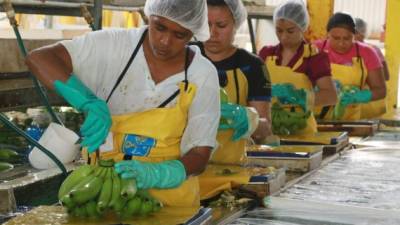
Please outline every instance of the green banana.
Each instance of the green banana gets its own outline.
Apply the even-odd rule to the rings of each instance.
[[[101,167],[101,173],[100,171],[99,177],[103,178],[104,180],[106,177],[108,172],[108,168],[104,167]]]
[[[94,170],[94,176],[99,177],[101,177],[101,174],[104,172],[105,168],[103,167],[96,166]]]
[[[109,203],[109,207],[112,209],[114,208],[117,201],[121,198],[120,194],[121,190],[121,180],[118,175],[119,174],[113,172],[113,178],[112,176],[113,181],[113,185],[112,190],[111,199]]]
[[[92,166],[88,165],[84,165],[82,166],[81,166],[72,172],[64,181],[61,186],[59,190],[58,195],[59,200],[61,200],[64,195],[68,194],[69,191],[81,181],[82,181],[82,179],[88,176],[92,173],[93,173],[94,169]]]
[[[105,181],[102,186],[100,194],[98,198],[97,205],[97,212],[101,214],[104,212],[108,205],[110,201],[112,195],[113,181],[111,177],[110,178],[106,178]]]
[[[97,205],[95,201],[89,201],[89,202],[85,204],[86,211],[88,216],[94,218],[96,218],[100,216],[97,210]]]
[[[109,167],[107,168],[106,169],[106,173],[105,171],[104,179],[112,179],[114,171],[114,169],[110,167]]]
[[[122,211],[122,213],[121,214],[123,218],[127,218],[133,216],[133,215],[137,215],[140,213],[142,205],[142,199],[138,196],[136,196],[130,200],[126,203],[126,205]]]
[[[137,191],[136,180],[134,179],[121,179],[121,190],[120,195],[124,198],[128,200],[133,198],[135,195]]]
[[[86,177],[80,182],[71,190],[69,194],[71,198],[75,203],[79,204],[83,204],[90,200],[91,200],[97,197],[102,188],[103,181],[101,178],[90,175]]]
[[[127,207],[127,213],[130,215],[134,215],[140,213],[142,203],[142,199],[139,197],[137,196],[127,202],[126,209]]]
[[[150,194],[147,190],[143,189],[139,189],[141,190],[138,190],[136,195],[140,197],[144,203],[144,201],[150,201],[152,204],[153,208],[152,212],[158,212],[163,206],[163,205],[160,201],[156,199],[152,196]]]
[[[70,197],[71,196],[67,194],[63,196],[60,200],[60,201],[64,207],[65,205],[65,207],[70,210],[74,208],[75,206],[75,204]]]
[[[153,204],[151,200],[144,200],[141,205],[141,207],[139,213],[140,215],[145,216],[152,212],[153,210]]]
[[[0,172],[1,172],[13,169],[15,167],[11,164],[6,162],[0,162]]]
[[[0,161],[3,162],[7,162],[11,163],[16,162],[22,158],[22,156],[15,151],[10,149],[0,149]]]
[[[73,214],[74,216],[83,218],[88,216],[88,214],[85,206],[79,206],[73,209]]]
[[[113,205],[113,209],[116,213],[120,213],[124,209],[128,200],[125,199],[120,197],[121,198],[117,199]]]

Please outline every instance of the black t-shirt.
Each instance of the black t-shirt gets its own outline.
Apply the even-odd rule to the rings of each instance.
[[[236,52],[231,56],[221,61],[215,62],[209,59],[214,65],[217,69],[221,85],[223,82],[221,79],[221,74],[225,73],[225,71],[232,70],[239,68],[243,73],[247,79],[248,87],[248,94],[247,101],[270,101],[271,97],[271,84],[268,72],[265,65],[262,60],[258,56],[238,47]],[[193,44],[199,46],[203,55],[208,58],[205,53],[203,44],[199,42]]]

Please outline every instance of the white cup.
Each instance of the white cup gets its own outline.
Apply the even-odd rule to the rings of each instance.
[[[79,153],[79,145],[74,143],[78,142],[79,137],[76,133],[71,130],[60,125],[55,123],[50,123],[48,127],[45,131],[41,137],[38,142],[57,157],[63,164],[70,163],[76,158]],[[34,168],[41,169],[46,169],[51,168],[56,166],[55,162],[48,156],[36,147],[34,147],[29,155],[29,160],[31,164]]]

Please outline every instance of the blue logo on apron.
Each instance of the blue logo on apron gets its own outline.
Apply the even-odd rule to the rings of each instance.
[[[152,148],[156,145],[156,140],[152,138],[138,135],[130,134],[126,135],[123,142],[122,149],[122,150],[126,155],[133,156],[147,156],[150,152]]]

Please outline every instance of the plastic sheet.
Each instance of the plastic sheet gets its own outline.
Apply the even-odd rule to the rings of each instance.
[[[354,144],[364,146],[386,147],[399,146],[400,144],[400,133],[398,132],[379,132],[374,135],[375,136],[368,137],[356,142],[354,142]]]
[[[366,148],[348,152],[337,160],[329,164],[304,180],[283,192],[280,196],[293,199],[306,200],[335,203],[381,209],[393,209],[400,210],[400,172],[399,174],[400,149],[376,148]]]
[[[273,197],[268,209],[263,208],[259,208],[249,212],[242,217],[235,220],[228,224],[235,225],[254,225],[258,224],[285,225],[358,225],[396,225],[400,224],[400,211],[394,210],[383,210],[360,207],[339,205],[335,204],[323,203],[286,199],[278,197]]]

